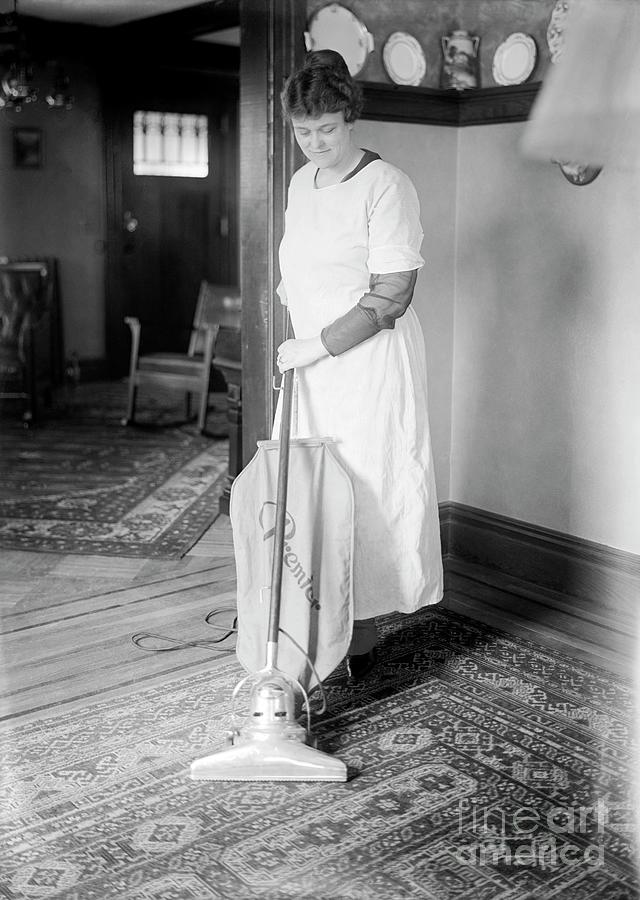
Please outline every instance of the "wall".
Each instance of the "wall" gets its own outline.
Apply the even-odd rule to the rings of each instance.
[[[428,262],[419,281],[414,301],[425,331],[429,363],[431,420],[440,501],[449,499],[639,554],[640,438],[640,305],[637,301],[640,266],[637,236],[640,232],[640,176],[604,170],[592,184],[579,188],[568,183],[555,165],[524,160],[518,148],[524,125],[498,125],[461,129],[456,137],[434,136],[438,129],[365,123],[371,144],[411,174],[421,196]],[[383,45],[393,31],[409,31],[422,45],[427,66],[422,86],[438,87],[442,54],[440,36],[460,27],[480,36],[481,86],[493,86],[492,61],[496,47],[513,31],[529,32],[537,42],[538,60],[530,80],[541,80],[550,62],[546,34],[556,0],[362,0],[351,0],[346,4],[373,34],[375,45],[358,77],[366,81],[391,83],[383,64]],[[327,1],[306,0],[309,19]],[[452,168],[452,152],[457,152],[457,171]],[[454,347],[453,366],[448,355]]]
[[[440,87],[440,73],[442,57],[441,36],[457,29],[464,29],[480,38],[478,54],[480,87],[495,87],[492,71],[493,57],[498,46],[513,32],[524,32],[532,36],[537,46],[538,52],[536,65],[530,77],[531,82],[541,80],[549,63],[549,52],[546,39],[546,31],[556,0],[427,0],[347,0],[344,5],[355,14],[373,36],[375,49],[368,56],[358,78],[372,82],[392,83],[386,72],[383,61],[384,44],[392,33],[402,31],[411,34],[421,45],[425,58],[425,74],[421,82],[422,86],[436,88]],[[307,0],[308,20],[321,8],[327,5],[328,0]]]
[[[104,354],[104,251],[105,229],[103,154],[98,90],[93,73],[84,67],[68,65],[76,103],[71,111],[50,110],[43,101],[24,107],[20,113],[0,111],[0,256],[56,256],[59,264],[66,355],[76,352],[81,358],[101,358]],[[14,169],[11,130],[16,127],[36,127],[42,129],[44,138],[44,166],[36,170]],[[43,79],[40,94],[45,93],[47,84]]]
[[[385,159],[405,171],[411,178],[419,195],[423,228],[425,235],[422,251],[426,264],[419,275],[412,305],[419,316],[425,336],[429,385],[429,411],[438,497],[442,501],[449,498],[451,432],[454,274],[456,154],[458,134],[456,129],[415,125],[362,121],[356,125],[356,139],[359,145],[376,151]]]
[[[640,523],[637,513],[640,479],[637,449],[640,445],[640,305],[637,301],[640,265],[636,234],[640,233],[640,176],[604,170],[592,184],[580,188],[568,183],[556,165],[523,159],[519,146],[524,124],[452,129],[366,121],[356,125],[359,146],[370,147],[411,175],[421,200],[426,264],[417,281],[414,303],[425,333],[429,376],[430,416],[439,499],[456,501],[628,551],[640,553]]]
[[[411,176],[421,200],[426,264],[417,281],[414,304],[425,333],[429,377],[430,417],[439,499],[456,501],[631,552],[640,552],[640,521],[636,511],[640,488],[640,394],[640,305],[637,301],[640,266],[637,237],[640,232],[640,175],[604,170],[592,184],[580,188],[568,183],[556,165],[525,160],[519,149],[524,124],[496,125],[461,130],[366,121],[357,124],[358,144],[376,150]]]
[[[523,160],[518,148],[524,124],[462,129],[459,136],[456,285],[451,499],[631,552],[640,553],[640,520],[636,509],[640,494],[640,392],[640,308],[637,285],[640,281],[640,175],[603,170],[591,185],[576,187],[567,182],[556,165]]]

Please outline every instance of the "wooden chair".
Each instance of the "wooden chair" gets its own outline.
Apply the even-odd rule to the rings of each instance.
[[[203,281],[200,288],[188,348],[185,353],[159,352],[140,356],[141,324],[136,317],[126,317],[125,321],[131,330],[131,348],[127,413],[121,424],[128,425],[134,423],[137,392],[140,385],[153,385],[185,391],[188,410],[192,392],[199,394],[198,430],[203,433],[206,425],[212,372],[215,367],[214,358],[215,346],[220,330],[240,331],[240,295],[237,287],[216,285]]]
[[[60,383],[62,370],[62,349],[61,326],[58,304],[56,260],[52,258],[36,260],[13,260],[3,257],[0,261],[0,399],[21,400],[24,406],[22,419],[26,427],[36,418],[39,402],[42,397],[50,402],[53,388]]]

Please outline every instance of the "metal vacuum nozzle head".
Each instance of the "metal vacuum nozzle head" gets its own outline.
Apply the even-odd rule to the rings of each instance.
[[[281,722],[293,721],[295,717],[294,712],[294,696],[293,689],[285,681],[277,680],[261,683],[252,694],[250,701],[249,718],[253,720],[250,724],[254,727]]]
[[[294,714],[294,689],[288,676],[273,668],[265,673],[253,687],[249,703],[249,714],[242,725],[232,733],[232,747],[194,761],[191,766],[191,777],[195,779],[223,781],[331,781],[344,782],[347,778],[347,769],[344,763],[325,753],[306,744],[307,734],[305,729],[296,722]]]

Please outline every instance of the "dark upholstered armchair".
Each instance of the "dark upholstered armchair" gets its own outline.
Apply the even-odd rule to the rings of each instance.
[[[127,412],[122,424],[128,425],[134,422],[138,387],[145,385],[156,385],[185,392],[188,409],[192,392],[199,395],[198,427],[201,433],[205,430],[212,372],[216,365],[216,342],[227,333],[239,336],[241,303],[238,287],[217,285],[202,281],[195,311],[188,348],[183,353],[169,352],[158,352],[145,355],[140,354],[142,326],[137,318],[126,316],[125,320],[131,331],[131,347]]]
[[[0,400],[22,401],[24,425],[28,425],[36,417],[40,399],[50,401],[53,387],[61,381],[63,355],[57,290],[56,263],[55,259],[29,260],[10,260],[0,257]]]

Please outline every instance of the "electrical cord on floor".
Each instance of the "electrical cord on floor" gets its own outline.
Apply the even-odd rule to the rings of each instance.
[[[216,609],[210,611],[205,618],[205,622],[208,626],[226,632],[223,636],[217,639],[195,640],[182,640],[174,637],[148,632],[138,632],[131,636],[132,643],[139,649],[148,652],[170,652],[190,648],[205,648],[217,653],[229,654],[235,652],[235,647],[215,647],[237,632],[237,616],[234,617],[232,627],[216,625],[212,620],[215,616],[223,613],[236,612],[234,607]],[[165,642],[168,646],[149,645],[149,642]]]
[[[237,614],[231,627],[218,625],[212,621],[217,616],[224,613],[235,612],[235,607],[212,609],[205,617],[205,622],[208,626],[226,633],[218,639],[198,640],[183,640],[173,637],[150,632],[138,632],[131,636],[131,641],[137,648],[146,652],[171,652],[191,648],[205,648],[217,653],[228,654],[235,652],[235,647],[221,647],[213,646],[221,643],[237,633]],[[325,690],[312,661],[307,653],[289,633],[280,627],[278,631],[289,640],[306,659],[316,679],[321,699],[321,708],[315,712],[317,716],[323,715],[327,710],[327,703]],[[166,646],[149,645],[149,642],[165,642]]]
[[[146,652],[172,652],[189,648],[207,648],[219,653],[226,654],[235,652],[235,648],[215,648],[210,645],[220,642],[213,640],[202,640],[186,641],[168,636],[149,632],[140,632],[132,635],[131,639],[133,643],[137,648]],[[170,646],[146,645],[151,641],[164,642]]]
[[[231,607],[225,608],[211,610],[205,617],[205,624],[211,627],[223,630],[221,626],[214,624],[212,620],[218,614],[229,612],[235,612],[235,607]],[[235,614],[231,628],[226,633],[223,637],[218,639],[216,643],[224,640],[232,635],[237,633],[237,626],[238,618]]]
[[[304,656],[312,670],[317,682],[317,686],[319,690],[322,702],[320,710],[316,711],[316,715],[322,715],[326,712],[327,708],[326,694],[322,682],[319,677],[314,665],[311,659],[301,646],[296,642],[294,638],[283,629],[279,627],[279,632],[289,639],[303,656]]]

